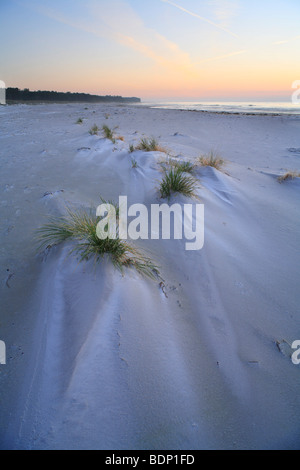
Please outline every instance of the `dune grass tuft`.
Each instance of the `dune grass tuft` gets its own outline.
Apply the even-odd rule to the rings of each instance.
[[[297,177],[300,177],[300,173],[296,171],[289,171],[283,175],[278,177],[277,181],[280,183],[284,182],[285,181],[293,179]]]
[[[170,198],[172,193],[180,193],[188,197],[197,198],[196,191],[198,184],[196,180],[191,176],[186,175],[178,168],[172,168],[165,171],[165,174],[160,184],[160,188],[161,198]]]
[[[82,124],[83,123],[83,119],[81,118],[79,118],[76,123],[77,124]]]
[[[112,141],[113,144],[115,144],[117,140],[123,141],[125,140],[123,136],[117,136],[115,135],[115,131],[117,128],[117,127],[113,129],[109,128],[107,125],[103,125],[102,128],[102,130],[104,137]]]
[[[188,161],[184,161],[176,160],[169,158],[168,160],[161,163],[162,167],[165,169],[167,165],[167,167],[171,167],[179,170],[184,173],[188,173],[192,174],[194,172],[195,168],[195,164],[192,163]]]
[[[225,163],[225,161],[216,153],[212,151],[208,154],[202,156],[198,158],[197,163],[201,166],[209,166],[219,170],[222,168]]]
[[[137,168],[138,166],[137,160],[133,158],[131,158],[131,162],[132,168]]]
[[[114,130],[110,128],[106,125],[103,125],[102,127],[102,131],[105,138],[111,140],[114,144],[116,141],[114,134]]]
[[[90,129],[89,134],[92,135],[98,135],[99,130],[100,130],[96,124]]]
[[[160,146],[156,139],[153,137],[149,138],[141,138],[140,143],[136,146],[136,150],[142,150],[148,152],[154,151],[163,152],[167,152],[165,151],[167,150]]]
[[[44,247],[56,245],[69,240],[75,241],[75,245],[71,252],[76,254],[79,258],[80,262],[92,259],[98,263],[105,255],[109,256],[115,268],[119,270],[123,273],[125,268],[132,267],[142,275],[152,279],[156,279],[160,276],[158,268],[153,261],[125,240],[121,240],[118,236],[114,239],[108,238],[100,239],[97,234],[97,225],[101,218],[95,215],[97,210],[89,210],[73,211],[68,208],[66,216],[52,219],[37,231],[37,239],[39,243],[39,249]],[[118,217],[118,207],[115,205],[117,209],[117,219]],[[107,202],[102,199],[102,202]]]

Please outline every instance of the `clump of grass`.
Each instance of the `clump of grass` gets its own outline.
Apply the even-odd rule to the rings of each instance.
[[[148,152],[153,151],[166,152],[166,151],[163,147],[162,148],[154,137],[150,137],[152,138],[142,138],[136,148],[136,150],[142,150]]]
[[[83,119],[81,118],[79,118],[76,123],[77,124],[82,124],[83,123]]]
[[[171,159],[170,159],[165,162],[161,163],[164,168],[165,164],[170,167],[172,167],[179,170],[184,173],[188,173],[192,174],[193,173],[195,169],[195,165],[192,163],[188,161],[182,161]]]
[[[96,124],[90,129],[89,134],[92,135],[98,135],[99,130],[100,130]]]
[[[176,168],[183,172],[189,173],[193,173],[194,169],[195,169],[195,165],[190,162],[186,161],[182,161],[184,162],[174,162],[174,164],[175,168]]]
[[[103,125],[102,128],[102,130],[104,137],[112,141],[113,144],[115,144],[117,140],[123,141],[125,140],[123,136],[119,135],[120,136],[115,136],[115,130],[118,128],[116,127],[113,129],[109,128],[107,125]]]
[[[109,128],[109,126],[105,125],[103,125],[102,128],[102,130],[104,137],[112,141],[113,144],[117,143],[116,142],[116,138],[114,134],[114,129]],[[118,139],[121,140],[121,138],[119,135]]]
[[[136,159],[132,158],[131,159],[132,168],[137,168],[138,167],[138,163],[137,163]]]
[[[133,144],[132,143],[129,147],[129,153],[133,153],[135,150],[135,148]]]
[[[95,262],[99,262],[105,255],[109,256],[115,268],[119,270],[123,273],[125,268],[133,267],[140,274],[153,279],[159,278],[159,272],[158,268],[151,259],[146,256],[125,240],[121,240],[118,236],[114,239],[108,238],[100,239],[97,234],[97,224],[101,219],[95,215],[97,211],[73,211],[68,208],[66,216],[58,218],[53,218],[45,225],[37,231],[37,237],[39,244],[39,248],[47,247],[62,243],[68,240],[72,240],[76,244],[70,253],[75,253],[79,258],[80,262],[89,260],[93,258]],[[102,202],[105,202],[102,198]]]
[[[198,164],[200,164],[200,166],[209,166],[214,168],[218,170],[220,170],[225,163],[225,161],[217,154],[212,151],[209,154],[201,156],[197,161]]]
[[[103,205],[104,204],[108,204],[114,207],[115,208],[117,221],[119,220],[120,209],[119,205],[112,200],[106,200],[102,197],[100,195],[100,199]]]
[[[293,179],[297,177],[300,177],[300,173],[296,171],[289,171],[283,175],[279,177],[278,177],[277,181],[280,183],[281,183],[287,180]]]
[[[112,140],[114,137],[114,131],[107,126],[108,125],[103,125],[102,128],[103,136],[104,134],[105,138]]]
[[[197,198],[196,191],[198,184],[196,180],[192,177],[184,174],[180,169],[176,168],[172,168],[166,171],[163,179],[160,184],[160,188],[161,198],[170,198],[172,193],[180,193],[188,197],[193,197]]]

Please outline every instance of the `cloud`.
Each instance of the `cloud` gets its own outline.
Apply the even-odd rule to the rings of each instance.
[[[100,7],[98,2],[91,3],[93,15],[96,19],[101,21],[109,32],[109,36],[118,43],[126,46],[138,52],[144,56],[151,59],[157,64],[175,72],[188,72],[192,74],[197,73],[188,53],[184,51],[175,43],[160,34],[154,29],[146,27],[142,20],[128,4],[123,1],[113,0],[103,0]]]
[[[225,59],[235,56],[243,54],[249,52],[246,50],[239,50],[241,51],[237,51],[222,55],[211,58],[205,59],[198,63],[201,64],[208,62]]]
[[[285,40],[277,41],[271,44],[275,45],[289,44],[287,43],[289,43],[300,39],[300,36],[296,36],[296,37]]]
[[[169,0],[161,0],[162,2],[167,3],[180,10],[196,18],[200,19],[200,20],[209,24],[228,34],[237,38],[239,36],[228,29],[220,25],[215,23],[208,19],[188,10],[177,4]]]
[[[212,8],[213,12],[217,19],[223,27],[228,27],[231,21],[236,15],[239,9],[239,0],[210,0],[208,4]]]
[[[72,11],[67,16],[61,8],[54,9],[51,2],[40,3],[35,0],[26,0],[26,6],[56,21],[101,38],[109,39],[113,42],[132,50],[151,61],[153,65],[157,67],[157,71],[163,69],[167,72],[166,76],[172,73],[173,79],[199,79],[203,70],[200,66],[208,62],[221,60],[245,53],[246,51],[236,51],[195,62],[191,60],[190,55],[179,47],[179,45],[160,34],[155,29],[147,27],[132,7],[126,2],[122,0],[91,0],[85,3],[84,9],[80,9],[81,16],[77,14],[79,9]],[[168,0],[160,0],[179,8],[207,22],[224,31],[222,27],[200,16],[182,8]],[[229,10],[227,12],[219,10],[219,15],[228,18]],[[218,0],[218,7],[221,8],[220,0]],[[59,6],[59,1],[53,3]],[[77,7],[81,4],[76,2]]]
[[[56,21],[101,38],[105,38],[139,53],[146,58],[151,59],[153,63],[174,73],[190,74],[190,76],[197,75],[197,71],[192,62],[188,53],[184,51],[175,43],[166,38],[153,29],[146,27],[142,20],[126,1],[118,0],[102,0],[101,2],[93,0],[86,2],[80,18],[78,20],[78,13],[72,18],[72,11],[67,16],[59,9],[54,9],[46,4],[36,3],[32,0],[26,4],[26,6]]]

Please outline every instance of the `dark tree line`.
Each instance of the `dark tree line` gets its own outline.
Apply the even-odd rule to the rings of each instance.
[[[6,88],[6,101],[41,101],[64,102],[89,102],[93,103],[104,102],[124,102],[122,103],[131,102],[141,102],[140,98],[132,97],[113,96],[109,95],[104,96],[92,95],[83,93],[79,93],[48,91],[31,91],[28,89],[21,90],[18,88]]]

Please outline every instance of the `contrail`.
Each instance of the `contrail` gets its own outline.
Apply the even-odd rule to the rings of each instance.
[[[208,19],[201,16],[188,10],[173,2],[169,0],[161,0],[161,1],[169,4],[192,16],[197,18],[231,35],[237,38],[238,38],[238,35],[232,32],[213,22]]]
[[[217,60],[224,59],[239,55],[243,54],[247,52],[247,50],[240,50],[242,51],[238,51],[226,54],[211,58],[202,60],[202,61],[197,64],[200,65],[203,63],[204,63]]]

